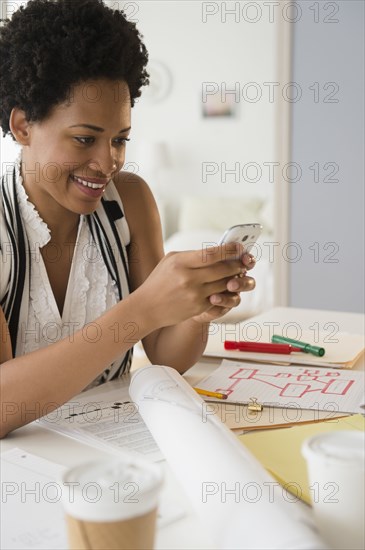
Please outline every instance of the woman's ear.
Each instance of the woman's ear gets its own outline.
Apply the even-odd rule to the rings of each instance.
[[[11,110],[9,123],[10,129],[13,135],[17,142],[21,145],[29,145],[30,135],[31,126],[27,119],[24,111],[16,107]]]

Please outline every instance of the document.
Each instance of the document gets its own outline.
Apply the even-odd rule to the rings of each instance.
[[[168,367],[152,365],[138,370],[134,373],[130,387],[131,398],[137,403],[141,414],[165,455],[167,462],[184,489],[211,540],[211,545],[222,550],[260,550],[264,549],[317,550],[326,548],[304,507],[298,502],[288,501],[284,490],[216,416],[204,416],[204,402],[177,371]]]
[[[65,522],[61,502],[62,490],[59,480],[66,468],[60,465],[38,457],[20,449],[16,448],[1,455],[1,517],[0,521],[1,541],[0,547],[4,550],[23,550],[27,549],[48,550],[63,550],[68,547],[67,542]]]
[[[364,392],[364,372],[303,366],[281,366],[247,362],[248,363],[223,360],[220,366],[210,375],[197,384],[198,388],[225,394],[227,398],[225,402],[248,404],[254,401],[264,406],[281,407],[286,408],[319,410],[337,413],[363,413],[365,401]]]
[[[116,453],[122,450],[127,450],[152,461],[158,461],[164,459],[152,436],[138,412],[138,408],[130,399],[127,386],[114,388],[111,382],[108,386],[108,391],[103,387],[99,393],[93,390],[92,401],[87,392],[78,396],[39,421],[42,426],[94,446]]]
[[[283,427],[289,427],[293,425],[314,423],[335,418],[340,418],[347,415],[344,413],[337,413],[332,410],[322,411],[314,407],[310,410],[306,409],[280,408],[269,405],[263,407],[257,411],[250,411],[247,406],[243,406],[239,404],[222,402],[206,402],[205,406],[207,415],[216,414],[225,425],[230,429],[235,431],[236,435],[250,431],[268,429],[275,429]]]

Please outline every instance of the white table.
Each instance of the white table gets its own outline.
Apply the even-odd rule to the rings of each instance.
[[[107,452],[93,447],[91,454],[89,446],[58,433],[53,432],[41,426],[36,422],[28,425],[13,432],[0,442],[0,448],[2,452],[18,447],[54,462],[70,467],[92,459],[104,458],[110,456]],[[178,495],[187,513],[184,517],[158,530],[156,541],[156,549],[201,549],[210,547],[211,543],[202,531],[200,524],[182,490],[166,465],[166,481],[167,491],[172,495]],[[362,333],[364,324],[364,316],[350,313],[340,314],[332,312],[330,316],[341,320],[341,330],[358,333]],[[215,365],[213,360],[199,362],[184,375],[191,385],[195,384],[210,372]],[[129,383],[128,376],[121,380],[112,382],[113,388],[118,386],[122,387]],[[91,401],[97,399],[97,394],[101,391],[99,387],[88,392]],[[364,356],[356,366],[356,370],[364,368]],[[148,363],[143,357],[136,361],[139,367]],[[308,309],[308,320],[313,319],[313,313]],[[328,316],[328,312],[323,312],[324,317]]]
[[[17,429],[0,442],[1,453],[18,448],[69,468],[91,460],[105,459],[109,457],[115,458],[115,453],[109,453],[101,449],[93,447],[43,427],[37,421],[18,429]],[[165,471],[165,489],[167,496],[174,500],[178,500],[186,512],[185,516],[159,529],[156,536],[156,549],[197,549],[208,548],[209,544],[200,527],[199,522],[194,514],[190,504],[181,488],[170,471],[165,461],[162,465]],[[99,387],[83,393],[82,398],[88,397],[91,402],[101,402],[97,395],[103,387]],[[130,376],[126,376],[121,380],[108,383],[113,389],[125,387],[129,385]],[[77,395],[73,401],[78,400]]]

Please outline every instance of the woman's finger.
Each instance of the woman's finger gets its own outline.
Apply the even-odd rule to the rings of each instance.
[[[227,289],[231,292],[238,292],[236,293],[243,292],[253,290],[255,287],[255,279],[251,277],[243,276],[245,277],[238,277],[230,280],[227,284]]]
[[[253,268],[256,264],[256,261],[253,255],[248,253],[247,253],[243,255],[242,260],[242,261],[244,265],[248,270]]]
[[[234,307],[237,307],[241,301],[240,295],[238,294],[226,293],[222,293],[220,294],[215,294],[211,296],[210,296],[209,300],[211,304],[215,306],[219,306],[222,308],[226,308],[230,309]]]

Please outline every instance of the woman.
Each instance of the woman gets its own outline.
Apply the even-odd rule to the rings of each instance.
[[[84,389],[118,377],[129,370],[133,344],[141,339],[150,362],[169,365],[182,372],[195,363],[204,350],[209,323],[240,303],[239,292],[254,289],[254,280],[245,274],[255,264],[252,256],[242,254],[240,244],[164,255],[159,216],[154,199],[146,183],[138,176],[121,171],[131,128],[131,110],[142,86],[148,83],[147,52],[135,25],[127,21],[122,12],[109,9],[99,0],[30,0],[25,8],[20,8],[0,31],[0,122],[4,135],[10,133],[21,147],[21,154],[13,166],[3,167],[0,227],[2,265],[0,322],[1,326],[0,380],[3,404],[0,437],[62,404]]]

